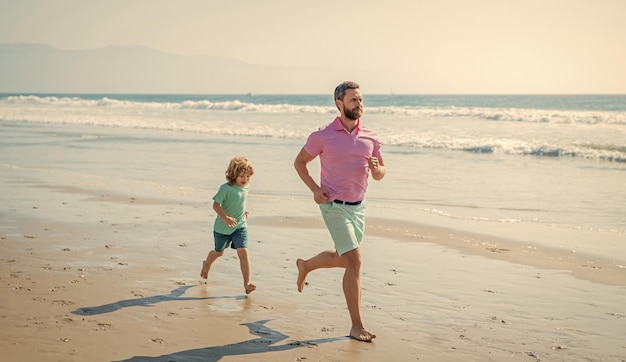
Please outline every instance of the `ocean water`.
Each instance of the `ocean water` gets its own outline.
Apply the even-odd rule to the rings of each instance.
[[[382,182],[371,181],[367,197],[371,215],[494,234],[514,240],[600,255],[626,261],[626,95],[372,95],[364,94],[364,125],[378,131],[389,173]],[[2,94],[0,98],[0,163],[5,167],[81,170],[81,177],[104,177],[113,182],[121,179],[160,185],[165,190],[183,190],[193,197],[207,199],[223,179],[223,172],[230,156],[246,154],[257,166],[251,194],[271,198],[309,198],[309,192],[296,176],[292,166],[293,160],[309,133],[332,120],[338,114],[330,95],[161,95],[77,94]],[[31,156],[15,164],[13,153],[23,153]]]

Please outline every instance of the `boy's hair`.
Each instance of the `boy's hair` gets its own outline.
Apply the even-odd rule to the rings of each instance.
[[[242,156],[237,156],[230,160],[229,165],[225,173],[226,179],[231,186],[236,183],[236,179],[241,173],[245,173],[251,176],[255,173],[252,165],[250,161],[246,157]]]

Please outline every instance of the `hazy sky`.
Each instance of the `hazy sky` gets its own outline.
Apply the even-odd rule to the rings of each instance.
[[[332,67],[366,71],[383,80],[376,85],[381,92],[412,93],[626,93],[626,0],[363,0],[359,1],[235,0],[111,0],[101,1],[69,0],[0,0],[0,43],[41,43],[64,49],[90,49],[114,45],[141,45],[171,53],[216,55],[261,64],[324,68]]]

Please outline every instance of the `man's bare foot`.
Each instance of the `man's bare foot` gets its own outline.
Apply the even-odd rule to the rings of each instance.
[[[209,263],[205,260],[203,262],[203,266],[201,270],[201,274],[200,274],[203,279],[207,279],[208,278],[208,274],[210,267]]]
[[[299,293],[300,291],[301,293],[304,287],[307,283],[306,281],[306,277],[308,273],[304,268],[304,260],[302,259],[297,259],[296,264],[297,264],[298,272],[297,285]]]
[[[353,328],[350,332],[350,337],[356,340],[364,342],[372,342],[372,340],[377,337],[376,336],[375,334],[368,331],[364,328]]]
[[[256,285],[249,283],[249,284],[245,286],[245,290],[246,294],[249,294],[255,290],[256,290]]]

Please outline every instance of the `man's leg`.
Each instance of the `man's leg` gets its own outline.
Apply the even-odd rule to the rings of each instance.
[[[361,311],[361,261],[360,248],[355,249],[345,253],[340,257],[345,268],[343,280],[343,290],[352,324],[350,332],[351,337],[360,341],[370,342],[376,335],[366,330],[362,320]]]
[[[306,276],[312,271],[321,268],[343,267],[342,261],[336,250],[326,250],[307,260],[297,259],[298,275],[297,281],[298,291],[301,293],[306,283]]]

